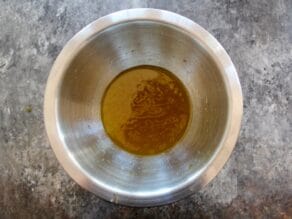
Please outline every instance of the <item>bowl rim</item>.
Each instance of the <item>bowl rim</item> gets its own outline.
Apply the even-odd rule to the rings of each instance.
[[[218,173],[222,168],[228,159],[235,145],[239,133],[243,111],[243,100],[241,87],[237,73],[233,63],[225,50],[221,45],[210,33],[190,19],[169,11],[147,8],[140,8],[136,9],[129,9],[115,12],[100,18],[94,21],[75,34],[67,43],[56,59],[50,72],[46,87],[44,101],[44,118],[46,131],[52,148],[58,160],[66,171],[80,186],[106,200],[116,203],[132,206],[138,206],[143,207],[167,204],[178,200],[197,191],[211,181]],[[57,96],[60,84],[68,66],[77,53],[87,44],[90,39],[103,30],[114,25],[138,20],[158,22],[168,24],[178,28],[184,31],[203,46],[207,53],[212,57],[223,76],[225,85],[227,86],[228,104],[228,115],[226,129],[219,145],[212,157],[199,174],[189,179],[183,184],[184,186],[175,190],[157,194],[131,194],[111,188],[103,183],[99,183],[83,171],[80,165],[67,153],[65,144],[58,125],[57,110]]]

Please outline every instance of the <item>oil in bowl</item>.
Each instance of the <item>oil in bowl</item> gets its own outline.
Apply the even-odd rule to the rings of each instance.
[[[174,74],[163,68],[155,66],[143,65],[128,69],[120,73],[108,86],[103,97],[101,107],[101,115],[105,131],[116,145],[131,153],[139,155],[155,155],[163,152],[173,147],[183,135],[187,127],[190,116],[190,103],[188,94],[186,89],[182,83]]]

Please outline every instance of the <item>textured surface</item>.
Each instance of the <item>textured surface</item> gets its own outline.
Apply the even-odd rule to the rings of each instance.
[[[39,218],[43,217],[72,218],[78,217],[91,218],[99,217],[108,218],[127,217],[154,218],[191,218],[210,217],[239,218],[264,217],[287,218],[292,215],[292,107],[291,100],[292,88],[292,0],[264,0],[252,1],[218,0],[194,1],[154,0],[144,1],[140,0],[110,1],[93,0],[35,1],[0,0],[0,218]],[[235,149],[225,167],[215,179],[201,191],[185,199],[170,205],[152,208],[130,208],[109,203],[84,190],[71,180],[58,163],[46,137],[43,121],[43,97],[46,80],[54,59],[68,40],[85,25],[101,16],[117,10],[135,7],[148,7],[165,9],[179,13],[190,18],[211,32],[222,44],[230,55],[238,71],[244,93],[244,115],[240,136]]]

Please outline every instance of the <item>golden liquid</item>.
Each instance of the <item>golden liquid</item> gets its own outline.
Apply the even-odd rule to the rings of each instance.
[[[186,90],[181,82],[170,72],[163,68],[143,65],[126,70],[117,76],[108,86],[104,95],[101,108],[103,125],[107,133],[116,144],[125,150],[132,153],[142,155],[152,155],[160,153],[172,147],[182,136],[187,126],[190,115],[190,102]]]

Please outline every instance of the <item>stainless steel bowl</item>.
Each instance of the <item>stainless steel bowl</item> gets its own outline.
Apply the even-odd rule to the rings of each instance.
[[[59,161],[72,178],[79,184],[86,189],[109,201],[134,206],[151,206],[169,203],[193,193],[209,182],[221,169],[231,153],[236,141],[239,132],[242,113],[242,93],[236,70],[231,60],[219,42],[200,26],[188,19],[172,12],[153,9],[132,9],[117,12],[101,18],[88,25],[73,37],[64,48],[53,65],[47,84],[44,109],[46,129],[53,149]],[[138,156],[124,151],[115,145],[105,133],[101,119],[100,110],[101,99],[106,88],[113,78],[125,69],[144,64],[163,67],[176,74],[185,85],[190,95],[192,107],[192,115],[185,135],[170,151],[154,156]]]

